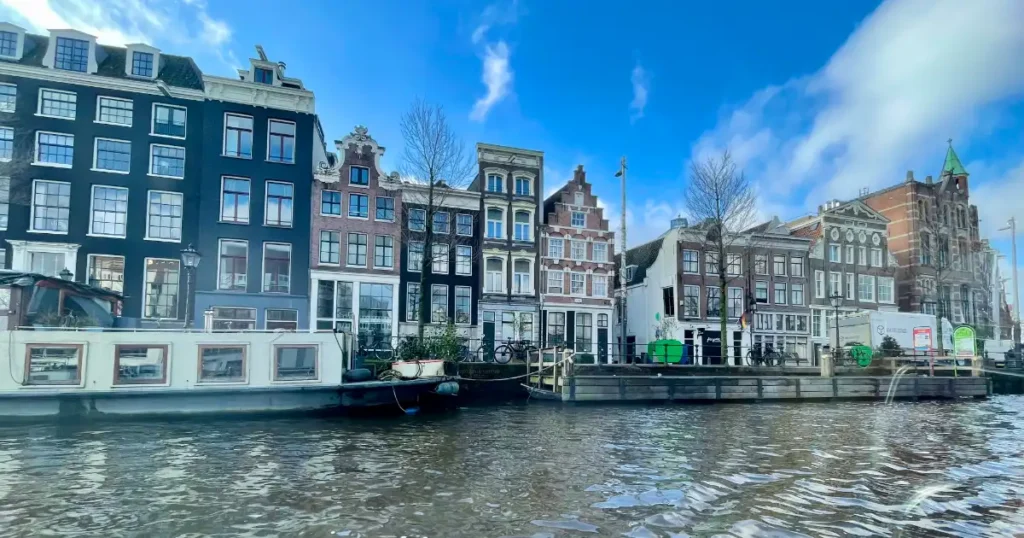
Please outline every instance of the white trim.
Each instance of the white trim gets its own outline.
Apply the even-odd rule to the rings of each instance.
[[[345,243],[346,248],[345,253],[345,267],[356,268],[361,268],[365,269],[370,267],[370,247],[369,240],[370,234],[366,232],[356,231],[344,231],[346,240]],[[353,234],[366,236],[366,247],[365,262],[363,265],[353,264],[349,264],[348,256],[349,236]],[[339,253],[339,262],[340,260],[340,251]]]
[[[293,249],[291,243],[287,243],[275,241],[264,241],[262,249],[261,272],[261,289],[260,293],[287,295],[291,295],[292,275],[292,260]],[[283,292],[277,291],[267,291],[265,278],[266,279],[267,275],[265,267],[267,247],[268,245],[287,246],[288,250],[288,286],[287,291]],[[248,277],[247,282],[248,285]]]
[[[31,271],[31,253],[46,253],[63,254],[65,258],[64,263],[64,268],[73,273],[76,271],[78,251],[81,245],[74,243],[65,243],[31,240],[8,240],[12,247],[9,258],[12,270]]]
[[[130,194],[130,189],[126,187],[98,184],[92,184],[90,191],[89,218],[88,231],[87,235],[94,237],[119,238],[122,239],[126,238],[127,227],[128,223],[127,196],[126,199],[125,224],[125,234],[121,235],[106,234],[98,233],[93,230],[94,216],[95,206],[94,208],[95,198],[95,192],[98,187],[120,190]]]
[[[185,147],[165,144],[153,143],[149,143],[149,160],[147,168],[147,176],[182,180],[185,178],[184,174],[184,170],[186,167],[187,152]],[[183,155],[182,159],[183,161],[182,166],[183,172],[183,176],[173,176],[153,173],[153,155],[155,147],[162,147],[182,150]]]
[[[134,123],[134,100],[103,95],[97,95],[96,104],[96,111],[94,121],[97,124],[131,128]],[[132,113],[129,117],[130,122],[127,124],[103,121],[100,119],[101,115],[101,101],[105,99],[108,100],[125,102],[131,104],[132,108]]]
[[[61,30],[50,30],[50,34],[48,42],[48,46],[42,61],[43,66],[54,70],[88,74],[95,74],[97,70],[96,47],[96,36],[72,29],[63,29]],[[56,63],[56,56],[57,42],[58,38],[62,38],[80,41],[85,41],[87,44],[87,55],[86,70],[83,72],[58,69],[55,65]]]
[[[446,227],[445,231],[441,231],[436,228],[436,219],[432,226],[432,233],[436,234],[445,235],[450,235],[453,233],[452,228],[452,212],[445,210],[441,210],[440,208],[436,208],[432,216],[435,220],[439,214],[443,214],[447,215],[446,222]]]
[[[97,257],[118,258],[122,261],[122,277],[121,284],[123,293],[124,283],[124,274],[126,257],[122,255],[94,253],[87,254],[87,261],[85,273],[82,282],[89,284],[91,277],[92,260]]]
[[[407,271],[410,272],[421,273],[422,268],[421,264],[412,264],[413,258],[410,250],[407,248]],[[425,251],[425,241],[415,241],[413,240],[406,243],[409,248],[414,244],[418,244],[423,246],[423,252],[422,256],[426,256]]]
[[[444,323],[451,318],[451,312],[448,305],[449,293],[449,286],[446,284],[440,284],[432,283],[430,286],[430,299],[429,303],[431,307],[429,312],[430,316],[429,323]],[[434,312],[433,307],[433,294],[434,288],[444,288],[445,292],[445,315],[443,320],[435,322],[433,316]]]
[[[350,165],[346,165],[349,170],[349,178],[346,184],[351,187],[358,188],[369,188],[371,182],[370,168],[365,166],[359,165]],[[367,171],[367,184],[358,184],[352,183],[351,178],[351,172],[353,168],[363,169]],[[268,128],[269,130],[269,123]]]
[[[343,200],[342,191],[330,189],[321,189],[321,196],[319,216],[323,217],[332,218],[343,218],[344,206]],[[324,203],[323,195],[328,192],[334,193],[338,193],[339,202],[339,214],[325,214],[323,211],[323,201]]]
[[[565,275],[566,271],[560,268],[557,269],[553,268],[545,270],[545,282],[544,286],[545,290],[544,295],[560,296],[566,296]],[[556,292],[551,291],[551,286],[550,284],[551,276],[558,272],[560,283],[560,291]]]
[[[250,178],[241,176],[225,175],[221,175],[220,190],[219,194],[220,200],[218,211],[218,223],[237,225],[250,225],[252,195],[251,191],[252,187],[252,182]],[[224,209],[225,179],[242,180],[248,184],[248,193],[249,201],[247,205],[248,210],[244,222],[240,221],[224,220]]]
[[[277,228],[290,229],[294,228],[295,214],[295,188],[294,183],[280,180],[266,180],[264,186],[264,226]],[[288,224],[272,224],[268,222],[269,212],[268,213],[269,193],[269,184],[277,184],[286,185],[291,188],[291,198],[292,202],[291,217],[291,222]],[[279,217],[280,215],[280,206],[279,208]],[[250,201],[251,203],[251,194]]]
[[[38,160],[39,154],[39,139],[41,134],[47,134],[71,137],[72,141],[72,162],[74,158],[74,147],[75,135],[70,133],[66,133],[38,130],[34,138],[35,141],[32,162],[30,164],[35,166],[39,166],[70,169],[74,164],[68,164],[44,162]]]
[[[410,231],[421,232],[425,232],[426,226],[426,219],[427,213],[425,209],[419,208],[409,208],[408,213],[408,222],[406,228]],[[422,230],[418,229],[415,229],[411,227],[413,220],[411,216],[413,212],[423,212],[423,217],[424,227]]]
[[[373,269],[386,271],[395,269],[395,251],[396,253],[395,244],[396,244],[395,237],[389,234],[384,234],[380,235],[374,235],[373,257],[373,261],[372,265]],[[376,263],[376,238],[387,238],[391,239],[392,262],[392,266],[378,266]],[[368,246],[368,252],[369,250],[369,244]],[[369,251],[368,253],[368,257],[369,259]],[[370,263],[368,259],[368,264]]]
[[[506,263],[507,259],[505,255],[489,254],[485,253],[483,257],[484,265],[483,271],[484,275],[484,281],[483,294],[507,294],[508,276],[506,269]],[[487,260],[494,259],[501,261],[501,288],[496,291],[488,291],[487,284],[487,280],[489,276],[489,271],[487,268]]]
[[[511,193],[513,196],[528,197],[533,197],[536,193],[535,182],[536,184],[536,176],[531,173],[523,171],[514,171],[512,174],[512,188]],[[525,179],[527,183],[529,192],[528,194],[519,194],[517,191],[517,180],[521,178]]]
[[[586,297],[586,284],[587,280],[585,272],[582,272],[569,270],[569,286],[567,291],[567,295],[573,297]],[[583,289],[581,293],[573,293],[572,289],[573,275],[583,275]]]
[[[0,58],[8,59],[17,61],[21,59],[23,55],[24,49],[25,29],[19,26],[6,22],[2,22],[0,25],[0,31],[3,31],[15,34],[15,52],[13,56],[5,55],[0,55]]]
[[[294,121],[277,118],[268,118],[267,122],[266,161],[270,163],[292,165],[296,164],[296,147],[298,140],[298,130],[297,123]],[[270,149],[271,123],[276,122],[290,124],[293,126],[293,132],[292,139],[293,141],[290,160],[284,161],[272,160],[270,157]],[[369,180],[369,172],[368,174],[368,182]]]
[[[452,271],[451,263],[451,250],[449,244],[432,242],[431,247],[432,247],[430,257],[431,262],[430,266],[431,274],[442,275],[450,275]],[[434,264],[441,258],[441,254],[444,254],[445,265],[446,269],[444,272],[437,272],[434,268]],[[435,249],[440,253],[434,253]]]
[[[523,243],[523,242],[534,243],[536,242],[534,221],[536,213],[535,208],[531,206],[530,208],[518,207],[514,207],[511,209],[512,217],[511,221],[513,225],[512,238],[513,241]],[[517,224],[515,220],[515,214],[519,212],[525,212],[530,216],[527,223],[528,237],[526,240],[516,239],[515,228]]]
[[[181,287],[182,281],[181,277],[182,271],[181,263],[180,259],[151,257],[144,257],[143,270],[143,290],[142,292],[143,298],[142,310],[140,314],[140,319],[151,320],[179,320],[178,315],[182,308],[180,301],[181,295]],[[147,264],[149,260],[160,261],[171,261],[177,264],[178,268],[178,282],[176,295],[177,299],[175,304],[176,310],[174,317],[164,318],[154,318],[146,317],[148,302],[147,283]]]
[[[18,92],[18,88],[17,84],[11,83],[0,83],[0,86],[6,86],[13,87],[15,90],[14,101],[15,99],[14,105],[14,109],[8,111],[0,110],[0,113],[8,113],[12,114],[17,112],[17,101],[16,103]]]
[[[95,172],[110,173],[125,175],[130,174],[131,156],[131,141],[104,137],[94,137],[93,160],[91,170]],[[129,170],[126,171],[103,169],[98,168],[98,141],[102,140],[114,142],[120,142],[129,144]]]
[[[70,229],[70,208],[71,210],[70,194],[71,182],[39,179],[33,179],[31,183],[30,204],[29,202],[30,212],[30,217],[27,232],[34,233],[56,235],[68,235],[69,231],[38,230],[34,228],[35,220],[34,218],[36,183],[45,183],[64,184],[69,186],[68,228]]]
[[[35,116],[40,117],[58,119],[68,121],[75,121],[77,118],[77,93],[72,91],[52,89],[53,88],[40,87],[38,91],[37,102],[37,107]],[[43,101],[43,92],[50,92],[59,94],[72,95],[75,99],[75,105],[74,116],[70,117],[46,114],[42,113]]]
[[[473,215],[469,213],[461,213],[455,212],[455,235],[463,237],[473,237]],[[458,232],[458,216],[465,216],[470,218],[470,234],[463,234]]]
[[[508,172],[504,169],[493,167],[487,167],[483,169],[484,175],[482,189],[484,195],[505,195],[509,194],[508,185]],[[493,191],[489,190],[489,175],[499,175],[502,179],[502,191]]]
[[[205,97],[211,100],[238,103],[250,106],[255,106],[311,114],[315,112],[315,101],[313,93],[304,89],[296,89],[259,83],[252,80],[239,80],[230,78],[207,75],[203,75],[203,82]]]
[[[158,96],[169,96],[173,98],[201,101],[205,98],[203,91],[171,86],[160,81],[149,82],[142,79],[135,80],[102,76],[95,76],[71,71],[55,70],[44,67],[32,66],[9,62],[0,62],[0,74],[29,78],[51,82],[56,82],[98,88],[102,90],[112,90],[139,93]]]
[[[345,218],[353,220],[370,221],[370,201],[371,197],[368,190],[366,193],[354,192],[348,192],[349,199],[348,208],[348,212],[344,214]],[[365,197],[367,202],[366,206],[367,210],[367,217],[357,216],[351,216],[352,206],[352,196],[360,196]]]
[[[247,160],[252,160],[252,155],[247,156],[241,155],[229,155],[226,151],[226,138],[228,126],[228,117],[233,116],[241,118],[248,118],[252,124],[249,130],[250,133],[254,138],[255,130],[254,116],[235,112],[224,112],[222,120],[222,150],[220,155],[221,157]],[[250,140],[251,145],[250,152],[253,153],[254,140]]]
[[[247,293],[249,281],[248,276],[248,267],[249,241],[245,239],[226,238],[222,237],[217,240],[218,249],[216,259],[217,266],[216,275],[217,280],[215,286],[216,292],[239,293]],[[245,252],[245,287],[240,290],[221,288],[221,273],[222,265],[221,261],[222,253],[222,247],[225,242],[235,242],[244,244]]]
[[[453,286],[454,290],[453,299],[454,311],[452,319],[453,319],[455,325],[464,326],[472,326],[473,324],[472,308],[473,298],[473,286],[466,286],[456,285]],[[460,323],[458,320],[458,290],[463,289],[469,290],[469,301],[470,299],[468,317],[469,321]]]
[[[341,248],[342,244],[341,240],[343,232],[339,230],[334,230],[322,229],[319,230],[320,234],[317,238],[317,254],[318,266],[339,267],[341,266],[341,256],[342,258]],[[324,262],[322,259],[322,234],[330,233],[338,234],[338,257],[339,259],[337,263],[329,262]]]
[[[179,140],[185,140],[187,137],[188,119],[188,109],[184,106],[169,104],[168,103],[154,102],[151,106],[150,129],[149,135],[153,136]],[[185,111],[185,123],[184,127],[186,135],[180,137],[171,135],[157,134],[155,131],[155,125],[157,117],[155,111],[157,106],[160,106],[170,108],[176,108]]]
[[[150,211],[151,197],[152,193],[169,194],[175,195],[181,200],[182,214],[182,230],[185,222],[184,213],[184,196],[182,192],[171,191],[152,189],[148,189],[146,195],[145,203],[146,211],[146,227],[144,235],[144,240],[150,241],[174,243],[181,243],[181,239],[155,238],[150,236],[150,220],[151,216]]]
[[[395,196],[378,196],[380,195],[374,197],[373,220],[377,222],[396,223],[398,210]],[[393,209],[392,207],[393,217],[390,219],[378,219],[376,211],[377,211],[377,203],[381,200],[386,200],[388,199],[392,200]]]
[[[472,268],[473,258],[474,258],[472,245],[467,245],[457,244],[455,248],[455,275],[460,276],[472,276],[473,273]],[[470,252],[469,257],[469,272],[467,273],[459,272],[458,265],[459,257],[459,249],[468,248]]]
[[[505,234],[507,231],[508,226],[507,217],[510,209],[505,205],[501,205],[489,202],[485,202],[484,207],[484,217],[485,227],[483,236],[483,240],[504,241],[509,239]],[[489,224],[490,220],[487,214],[491,208],[501,211],[502,217],[500,230],[502,234],[498,237],[492,237],[488,235]]]
[[[125,76],[141,80],[153,80],[158,76],[160,69],[160,57],[161,51],[154,47],[140,43],[126,44],[125,65]],[[132,72],[134,61],[134,52],[149,54],[153,56],[152,75],[149,76],[136,74]]]

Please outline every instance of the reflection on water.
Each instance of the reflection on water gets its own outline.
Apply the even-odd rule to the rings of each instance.
[[[873,403],[688,406],[666,407],[564,407],[536,405],[464,410],[449,415],[377,420],[246,420],[140,422],[73,427],[46,425],[0,427],[0,536],[196,536],[209,534],[255,536],[561,537],[582,536],[676,537],[687,536],[1009,536],[1024,532],[1024,397],[1007,397],[981,402],[882,405]]]

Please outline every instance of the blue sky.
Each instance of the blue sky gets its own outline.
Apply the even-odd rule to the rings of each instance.
[[[909,169],[919,178],[938,174],[949,137],[971,175],[972,197],[981,210],[983,233],[1009,253],[1008,236],[997,230],[1011,214],[1024,221],[1024,119],[1024,1],[1002,0],[787,1],[668,2],[464,1],[289,2],[216,0],[0,0],[0,16],[36,30],[69,26],[95,33],[104,44],[146,41],[168,52],[193,56],[206,73],[229,76],[262,44],[272,59],[288,62],[288,75],[300,78],[317,94],[317,108],[330,140],[339,139],[360,123],[388,149],[383,167],[397,168],[402,145],[397,121],[417,96],[442,105],[467,145],[482,141],[545,151],[548,190],[567,180],[576,164],[584,164],[612,219],[620,215],[618,186],[613,175],[622,154],[629,158],[630,200],[627,215],[633,239],[646,240],[664,231],[669,218],[684,211],[681,200],[689,162],[730,149],[759,191],[762,216],[797,217],[831,197],[848,198],[863,188],[878,188],[901,181]]]

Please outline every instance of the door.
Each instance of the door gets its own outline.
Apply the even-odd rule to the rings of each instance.
[[[701,333],[702,347],[702,363],[706,365],[719,365],[723,364],[722,355],[722,340],[720,331],[710,331],[706,330]]]
[[[609,339],[608,328],[600,328],[599,326],[597,335],[598,355],[598,363],[608,363],[608,341]]]
[[[495,314],[492,312],[484,312],[483,317],[483,335],[481,348],[483,356],[483,360],[490,362],[494,361],[495,341]]]
[[[684,354],[682,360],[682,364],[694,364],[695,351],[694,338],[694,330],[684,330]]]
[[[742,365],[742,331],[733,331],[733,364],[737,366]]]

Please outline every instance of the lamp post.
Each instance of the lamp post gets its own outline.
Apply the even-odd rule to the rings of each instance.
[[[1015,333],[1019,331],[1020,321],[1020,311],[1018,297],[1017,264],[1015,232],[1016,233],[1015,218],[1012,217],[1007,220],[1007,226],[1000,229],[999,231],[1011,231],[1012,279],[1013,291],[1012,295],[1014,311],[1014,323],[1011,327],[1012,335],[1015,347],[1021,340],[1021,335]]]
[[[843,297],[837,290],[829,297],[830,303],[834,310],[835,314],[834,318],[835,334],[835,349],[833,352],[833,357],[836,357],[840,347],[838,319],[839,313],[839,309],[842,305]]]
[[[185,309],[185,328],[191,328],[192,324],[190,297],[192,293],[192,279],[193,273],[199,264],[201,259],[201,254],[190,244],[180,252],[182,265],[185,267],[187,279]]]
[[[61,279],[66,280],[72,280],[74,275],[73,274],[73,273],[66,268],[64,268],[58,275]]]
[[[627,165],[626,158],[624,155],[620,161],[620,169],[616,172],[615,177],[621,178],[622,182],[621,199],[621,225],[620,229],[621,241],[621,253],[619,270],[620,280],[620,314],[621,336],[621,349],[620,362],[624,362],[628,350],[627,343],[627,292],[628,280],[626,270],[628,266],[627,259],[626,218],[626,177]]]

